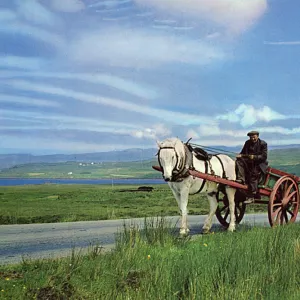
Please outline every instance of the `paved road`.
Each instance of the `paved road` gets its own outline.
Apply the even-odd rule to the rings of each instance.
[[[105,251],[114,248],[115,233],[121,230],[125,220],[108,220],[110,221],[95,221],[79,222],[57,223],[37,224],[15,225],[0,225],[0,264],[15,263],[20,262],[23,258],[45,258],[63,256],[69,255],[73,249],[85,252],[92,245],[97,245],[103,247]],[[243,218],[243,223],[257,224],[261,225],[266,224],[268,227],[268,221],[267,214],[248,214]],[[200,233],[205,217],[206,216],[189,216],[188,219],[192,235]],[[143,224],[144,218],[136,219],[126,220],[126,224]],[[178,221],[179,217],[170,217],[168,218],[174,225]],[[213,226],[220,226],[216,219]]]

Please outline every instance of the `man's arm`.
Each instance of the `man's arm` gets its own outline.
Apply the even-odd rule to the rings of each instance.
[[[247,150],[248,146],[246,141],[240,153],[241,154],[247,154],[248,151]]]
[[[261,149],[260,154],[259,154],[256,156],[256,160],[260,161],[258,162],[263,162],[267,160],[267,154],[268,150],[267,143],[263,141],[261,143]]]

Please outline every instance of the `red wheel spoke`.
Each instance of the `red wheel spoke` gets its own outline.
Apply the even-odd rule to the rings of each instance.
[[[291,185],[285,190],[284,194],[284,198],[288,196],[291,190],[294,186],[293,184],[289,184]]]
[[[280,210],[277,215],[276,220],[276,224],[280,223],[282,214],[282,211]]]
[[[274,217],[278,216],[282,209],[282,207],[279,207],[279,208],[275,210],[272,214],[272,218],[276,218]]]
[[[272,212],[272,216],[275,217],[282,208],[281,206],[279,207],[274,211]]]
[[[275,203],[274,202],[273,207],[282,206],[282,203],[280,201],[279,203]]]
[[[290,201],[291,198],[297,194],[297,191],[293,191],[290,195],[287,196],[288,201]]]
[[[285,191],[287,188],[287,181],[285,181],[284,188]]]

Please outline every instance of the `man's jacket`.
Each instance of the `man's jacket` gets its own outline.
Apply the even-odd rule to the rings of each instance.
[[[265,173],[268,166],[267,157],[268,148],[267,150],[267,143],[259,138],[256,143],[252,143],[251,140],[247,140],[244,145],[242,149],[241,154],[251,155],[252,153],[255,157],[254,158],[254,162],[259,165],[260,169]]]

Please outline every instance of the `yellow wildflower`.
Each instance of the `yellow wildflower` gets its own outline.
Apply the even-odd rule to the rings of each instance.
[[[6,277],[5,280],[8,281],[11,279],[8,277]]]
[[[2,292],[4,292],[3,288],[1,291]]]
[[[206,247],[208,246],[206,243],[202,244]]]
[[[149,255],[146,257],[149,259],[152,257]]]

